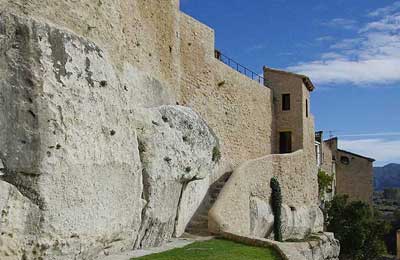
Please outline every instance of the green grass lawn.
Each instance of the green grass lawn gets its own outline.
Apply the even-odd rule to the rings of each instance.
[[[202,242],[196,242],[183,248],[171,250],[163,253],[155,254],[134,259],[147,260],[189,260],[193,259],[200,260],[281,260],[278,254],[271,248],[267,248],[253,247],[225,240],[216,239]]]

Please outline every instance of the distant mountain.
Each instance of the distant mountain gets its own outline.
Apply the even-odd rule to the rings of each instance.
[[[374,184],[375,190],[381,191],[382,190],[386,188],[400,188],[400,164],[396,164],[392,163],[387,165],[383,167],[374,167]]]

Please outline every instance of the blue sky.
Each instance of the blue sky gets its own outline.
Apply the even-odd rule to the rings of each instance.
[[[390,162],[400,163],[400,1],[374,0],[334,0],[330,1],[314,0],[299,1],[293,0],[255,0],[251,1],[239,0],[222,1],[212,0],[181,0],[181,10],[213,28],[216,34],[216,48],[247,67],[261,73],[263,66],[284,69],[308,75],[317,87],[312,96],[311,110],[316,117],[316,129],[326,131],[325,136],[329,137],[328,131],[333,131],[333,134],[339,136],[341,148],[378,159],[375,165],[383,165]]]

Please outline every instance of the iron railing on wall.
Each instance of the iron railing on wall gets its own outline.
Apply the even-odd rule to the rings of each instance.
[[[258,82],[264,86],[266,86],[264,77],[260,76],[260,74],[253,71],[240,64],[234,60],[221,53],[219,50],[215,50],[215,58],[219,60],[237,71],[254,80]]]

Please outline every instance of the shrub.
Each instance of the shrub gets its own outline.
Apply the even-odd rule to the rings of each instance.
[[[271,205],[274,216],[274,237],[276,241],[282,241],[281,220],[281,215],[282,197],[280,185],[278,180],[274,177],[275,178],[272,178],[270,182],[270,186],[272,190],[271,197]]]
[[[396,255],[397,251],[397,230],[400,230],[400,211],[395,211],[394,215],[393,213],[393,218],[391,221],[391,229],[389,233],[385,235],[385,242],[387,247],[390,254],[395,255]]]
[[[331,176],[324,171],[320,170],[319,170],[318,174],[318,178],[319,192],[320,197],[322,197],[324,193],[328,190],[329,187],[331,187],[333,180],[333,176]]]
[[[219,161],[221,157],[221,153],[219,148],[220,147],[216,146],[213,148],[212,155],[212,160],[213,162],[217,162]]]
[[[334,232],[336,237],[341,243],[340,259],[365,260],[372,260],[385,253],[386,249],[383,240],[384,235],[389,231],[390,226],[385,222],[380,220],[378,214],[372,210],[370,206],[361,201],[349,202],[348,197],[343,195],[341,196],[335,196],[333,200],[327,205],[328,212],[327,221],[327,230],[330,232]]]

